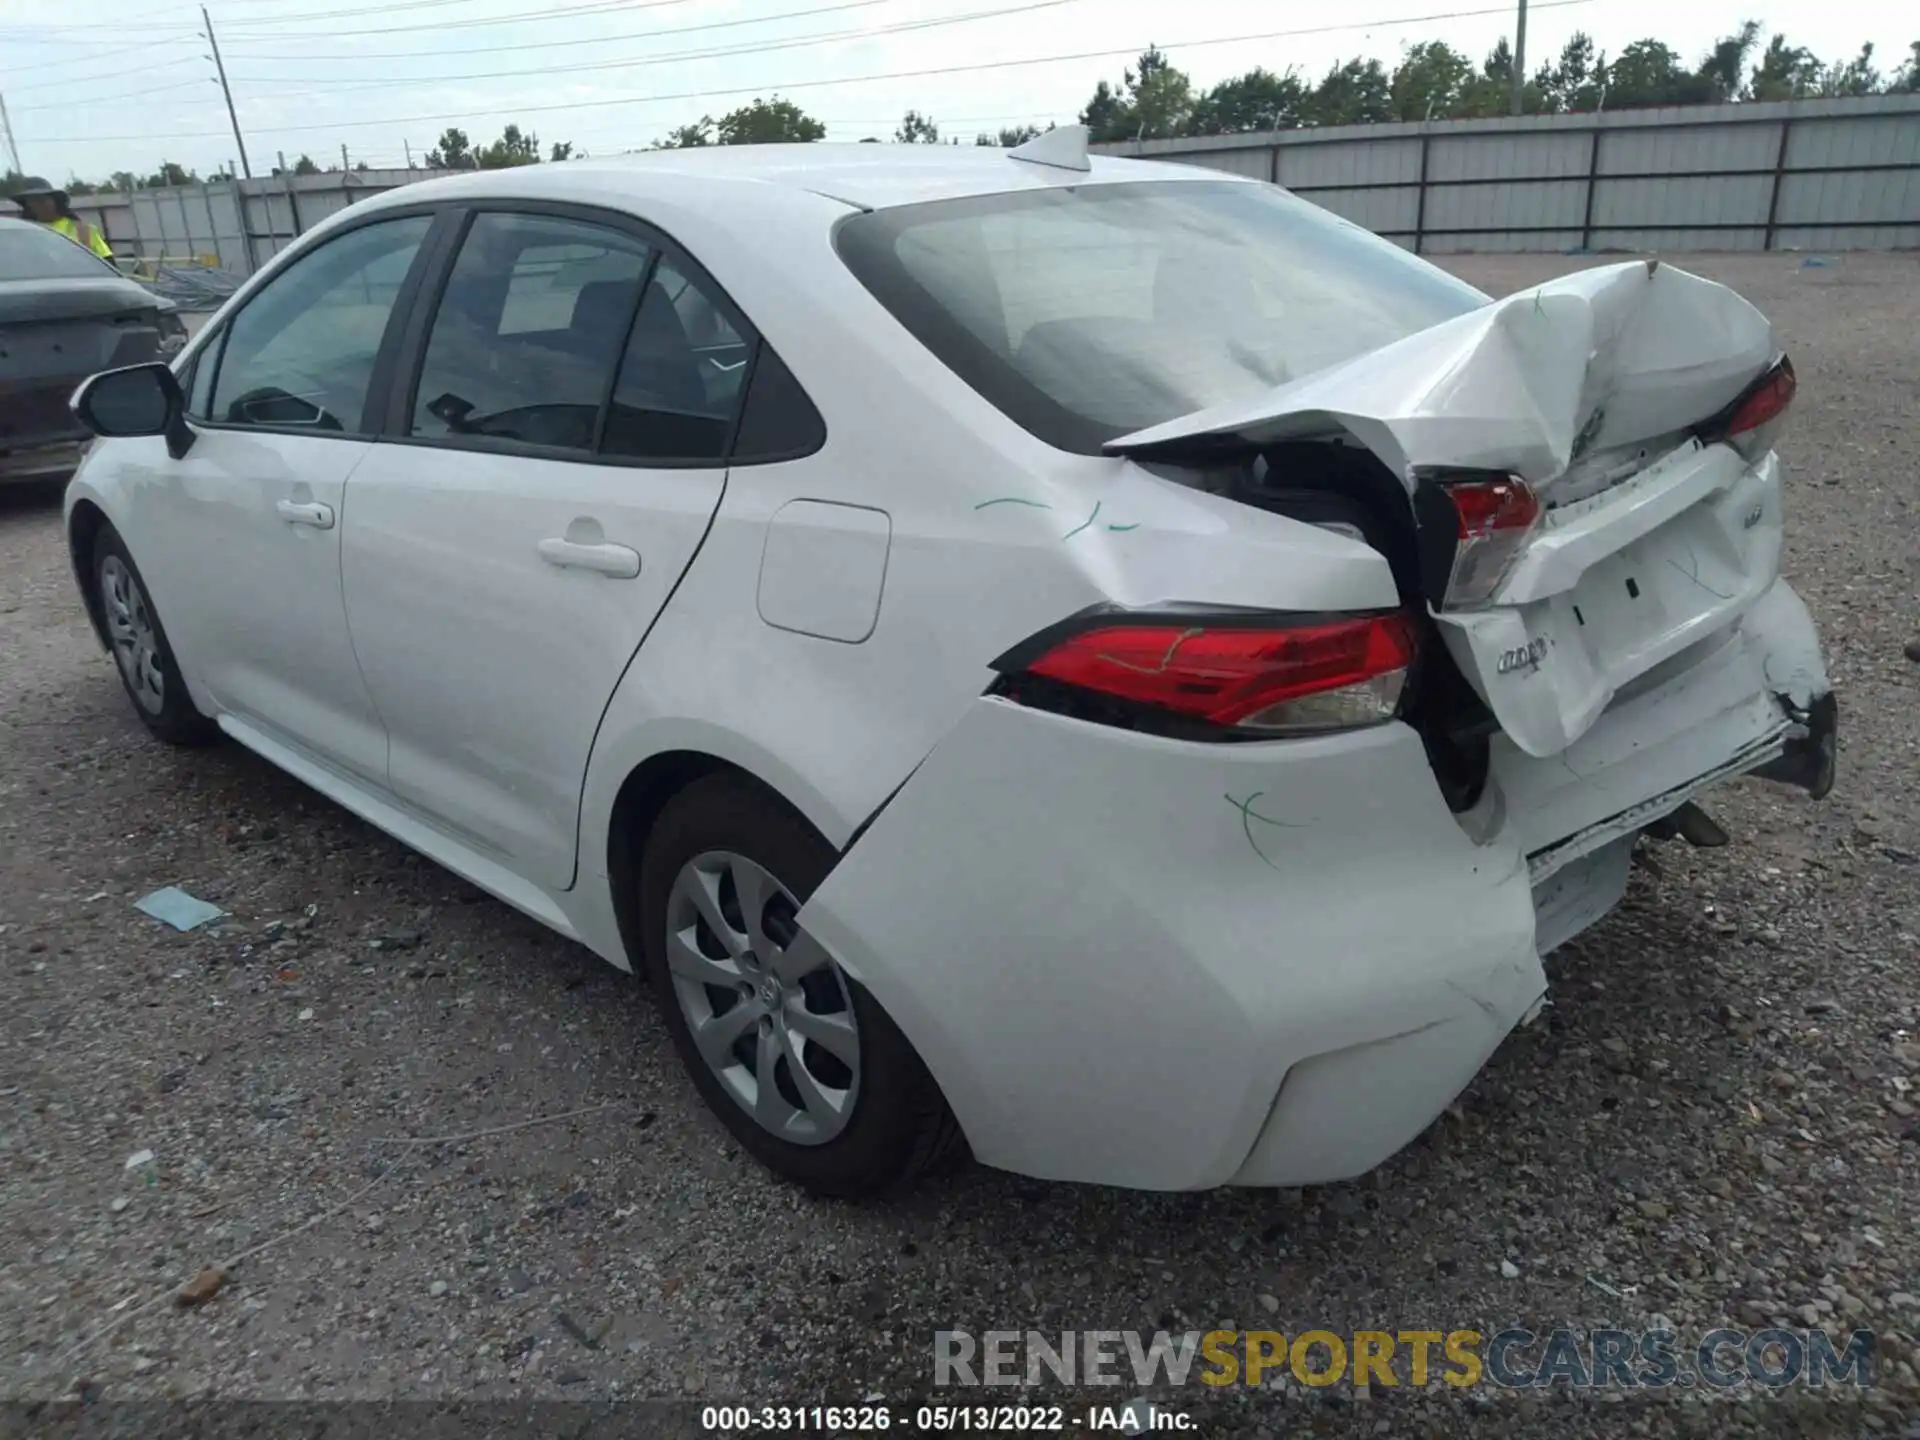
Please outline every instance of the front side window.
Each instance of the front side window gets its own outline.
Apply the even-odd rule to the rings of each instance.
[[[416,391],[410,434],[423,439],[467,438],[590,452],[653,255],[648,244],[616,230],[566,218],[486,212],[475,217],[455,261],[433,323]]]
[[[1221,181],[1176,181],[1080,186],[911,205],[852,217],[837,232],[838,251],[858,279],[947,366],[1015,421],[1059,448],[1095,454],[1110,439],[1216,404],[1246,398],[1406,336],[1486,303],[1486,296],[1387,241],[1271,186]]]
[[[320,433],[361,434],[374,369],[389,321],[433,218],[422,215],[369,224],[332,239],[297,260],[263,287],[229,323],[214,374],[207,416],[217,424],[305,429]]]

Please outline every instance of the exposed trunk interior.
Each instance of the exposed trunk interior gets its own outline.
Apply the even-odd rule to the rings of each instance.
[[[1388,559],[1402,603],[1421,619],[1421,661],[1411,683],[1406,714],[1423,739],[1439,785],[1455,813],[1467,811],[1479,800],[1488,776],[1491,737],[1499,731],[1498,722],[1461,673],[1428,614],[1414,516],[1405,487],[1377,457],[1358,444],[1336,441],[1289,441],[1241,456],[1237,462],[1183,476],[1203,488],[1253,506],[1358,538]]]

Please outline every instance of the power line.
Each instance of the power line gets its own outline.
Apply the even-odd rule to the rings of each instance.
[[[451,50],[435,45],[431,50],[367,51],[342,55],[307,54],[293,55],[252,54],[239,50],[233,50],[236,58],[252,61],[359,61],[378,58],[439,58],[458,55],[473,55],[591,45],[600,46],[629,41],[762,24],[893,3],[895,0],[842,0],[838,3],[770,15],[713,22],[617,35],[596,35],[548,41],[514,42]]]
[[[509,103],[451,112],[287,126],[268,127],[277,135],[384,126],[440,123],[496,114],[508,108],[521,115],[761,94],[900,79],[918,79],[1076,61],[1135,56],[1147,47],[1138,43],[1129,46],[961,65],[775,83],[767,82],[735,87],[676,93],[634,94],[603,99],[528,106]],[[1165,51],[1190,50],[1229,44],[1254,43],[1313,34],[1385,28],[1443,20],[1508,14],[1507,5],[1452,11],[1394,19],[1372,20],[1170,43],[1159,47]],[[225,131],[130,135],[39,137],[35,143],[98,143],[168,139],[220,139]],[[1563,8],[1596,3],[1592,0],[1532,0],[1532,10]]]
[[[130,92],[116,92],[113,97],[115,102],[139,98],[214,83],[214,76],[200,75],[192,79]],[[21,113],[54,110],[71,110],[71,102],[55,102],[15,108]]]
[[[543,20],[686,3],[690,0],[596,0],[592,3],[469,20],[447,20],[399,29],[448,29],[511,23],[527,19]],[[247,21],[226,21],[231,27],[244,28],[368,14],[390,14],[472,2],[468,0],[395,0],[391,4],[277,16]],[[123,36],[129,27],[123,23],[107,24],[80,24],[46,27],[0,27],[0,38],[47,43],[106,43],[66,39],[56,32],[110,31]],[[142,21],[142,31],[173,31],[198,33],[198,27],[191,24]],[[342,33],[389,33],[384,31],[328,32],[286,32],[273,38],[297,39],[307,34],[330,39]]]
[[[72,76],[57,80],[41,81],[23,85],[8,85],[9,91],[18,92],[48,88],[65,88],[135,75],[152,75],[156,70],[192,62],[190,57],[183,56],[175,60],[98,74]],[[116,100],[130,97],[122,95],[114,95]],[[23,108],[49,108],[44,107],[21,107]]]
[[[647,10],[689,3],[693,0],[601,0],[597,3],[560,9],[548,9],[466,20],[445,20],[419,24],[347,31],[277,31],[249,37],[260,39],[333,39],[341,36],[372,35],[473,28],[579,16],[611,14],[631,10]],[[440,0],[415,0],[412,5],[392,5],[351,12],[327,12],[334,15],[373,13],[393,13]],[[279,17],[274,23],[303,19],[326,18],[321,15]]]
[[[664,55],[586,63],[567,63],[501,71],[434,74],[430,79],[438,83],[634,68],[803,48],[853,38],[866,38],[931,29],[1076,4],[1082,0],[1027,0],[1019,4],[995,9],[785,39],[677,52]],[[420,76],[358,77],[337,89],[379,88],[420,79]],[[241,76],[242,80],[256,84],[272,82],[261,77]]]
[[[157,45],[178,44],[189,38],[185,36],[173,36],[137,45],[119,47],[101,53],[36,63],[29,68],[23,67],[17,73],[25,74],[29,73],[38,74],[53,68],[76,64],[89,64],[134,53],[150,53]],[[13,89],[34,88],[39,82],[28,85],[11,85]]]

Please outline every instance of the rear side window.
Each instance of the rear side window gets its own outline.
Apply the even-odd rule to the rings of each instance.
[[[1095,454],[1110,439],[1209,406],[1254,395],[1478,307],[1488,297],[1377,236],[1273,187],[1236,182],[1180,181],[1081,186],[904,206],[849,218],[837,230],[838,251],[858,279],[945,364],[1015,421],[1059,448]]]
[[[603,448],[607,455],[685,463],[725,458],[752,358],[752,349],[713,299],[670,258],[662,258],[650,279],[625,351],[607,419]]]
[[[436,313],[417,387],[410,433],[418,438],[488,440],[592,453],[598,424],[654,254],[649,245],[615,229],[553,216],[483,213],[475,217],[457,256]]]

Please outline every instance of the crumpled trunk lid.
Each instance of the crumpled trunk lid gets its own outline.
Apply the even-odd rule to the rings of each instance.
[[[1143,458],[1315,439],[1358,441],[1413,492],[1425,474],[1454,471],[1512,473],[1532,484],[1546,513],[1488,603],[1472,610],[1433,612],[1452,658],[1518,752],[1536,758],[1558,756],[1590,729],[1611,704],[1662,665],[1737,621],[1777,580],[1781,529],[1779,466],[1770,454],[1754,465],[1728,445],[1701,443],[1692,429],[1732,404],[1778,357],[1770,323],[1727,288],[1653,260],[1581,270],[1260,395],[1199,411],[1111,442],[1109,449]]]

